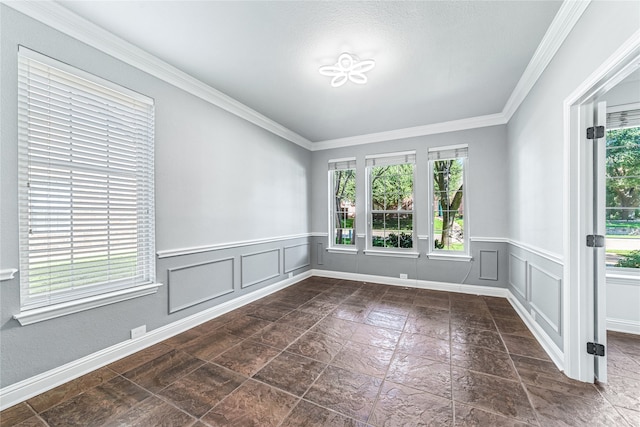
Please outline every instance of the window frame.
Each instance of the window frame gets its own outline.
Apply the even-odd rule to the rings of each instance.
[[[154,293],[161,284],[156,283],[155,249],[154,104],[153,99],[109,81],[19,45],[18,54],[19,71],[18,98],[18,130],[19,163],[18,168],[20,283],[20,313],[13,316],[24,325],[120,301]],[[62,202],[68,198],[70,210],[75,197],[100,200],[108,195],[106,219],[84,226],[93,237],[94,227],[113,228],[111,197],[121,198],[117,184],[110,184],[112,176],[119,181],[124,175],[135,176],[135,190],[135,209],[128,208],[130,212],[135,211],[135,227],[128,226],[127,230],[135,230],[135,271],[102,281],[101,273],[116,268],[108,255],[107,261],[96,266],[98,273],[93,275],[91,283],[78,285],[70,284],[79,277],[73,272],[73,263],[61,273],[61,289],[52,289],[51,279],[44,279],[45,289],[41,295],[33,295],[31,282],[33,245],[32,224],[35,219],[52,217],[52,207],[46,206],[36,211],[32,207],[39,197],[58,197]],[[30,124],[45,118],[54,118],[51,125],[55,127],[60,120],[51,114],[54,108],[38,114],[32,111],[31,91],[36,91],[45,83],[50,91],[66,91],[47,100],[69,99],[69,94],[95,100],[80,107],[77,101],[67,101],[62,119],[69,123],[62,129],[69,134],[54,140],[49,137],[38,137],[40,146],[59,147],[60,153],[50,166],[41,166],[42,171],[58,170],[66,176],[63,191],[56,196],[50,184],[62,185],[53,178],[42,182],[39,193],[32,189],[32,163],[54,158],[48,154],[37,154]],[[74,161],[72,141],[84,146],[74,133],[77,129],[73,122],[87,122],[86,113],[94,114],[91,119],[118,135],[120,124],[113,127],[112,123],[132,119],[123,111],[114,112],[124,105],[137,115],[130,134],[136,136],[127,143],[136,147],[135,164],[131,161],[127,169],[112,158],[112,151],[122,151],[122,142],[113,143],[113,137],[105,136],[101,143],[105,154],[96,149],[89,163]],[[56,232],[70,239],[65,252],[70,258],[78,255],[73,234],[77,215],[93,216],[86,207],[83,215],[70,211],[62,219],[68,218],[68,231]],[[115,233],[102,231],[91,246],[117,252],[113,238],[124,238]],[[100,183],[95,191],[86,188],[88,178]],[[56,233],[55,226],[46,226],[43,232]],[[90,110],[93,102],[100,103],[102,110]],[[35,84],[31,77],[43,82]],[[97,177],[108,176],[106,182]],[[45,256],[52,257],[49,248]],[[71,153],[65,157],[64,149]],[[90,177],[77,179],[79,175]],[[76,191],[84,196],[76,196]]]
[[[358,203],[357,198],[357,165],[355,156],[349,158],[333,159],[328,161],[328,204],[329,208],[328,217],[328,243],[327,250],[335,252],[357,252],[357,236],[356,232],[357,228],[357,207]],[[335,184],[335,172],[339,170],[353,170],[355,183],[355,208],[353,227],[352,226],[353,234],[352,244],[339,244],[335,243],[335,239],[336,221],[335,214],[338,208],[336,202],[334,194]]]
[[[467,144],[460,144],[447,146],[429,148],[427,153],[428,157],[428,192],[427,192],[429,211],[428,218],[429,234],[430,238],[428,244],[428,248],[426,253],[429,259],[438,259],[458,261],[471,261],[471,256],[469,224],[469,205],[467,195],[469,191],[468,180],[468,173],[469,157]],[[434,165],[435,159],[431,159],[431,153],[443,153],[450,151],[457,153],[458,150],[463,150],[466,154],[462,156],[455,155],[444,157],[440,160],[462,159],[463,173],[462,181],[463,185],[462,201],[464,222],[463,237],[463,241],[464,251],[458,251],[435,248],[435,243],[436,237],[435,233],[434,210],[433,210],[435,186],[434,175]]]
[[[417,246],[417,238],[416,219],[417,215],[416,194],[417,163],[415,150],[414,151],[401,152],[370,155],[365,158],[366,192],[366,219],[367,223],[366,236],[365,254],[370,255],[376,255],[417,258],[419,254]],[[368,163],[375,163],[376,159],[380,159],[388,165],[394,165],[411,164],[413,169],[412,195],[413,202],[411,211],[405,210],[374,210],[373,207],[372,169],[378,165]],[[412,216],[412,248],[388,247],[381,247],[373,246],[372,242],[373,234],[373,214],[378,213],[386,214],[389,213],[410,213]],[[405,161],[386,163],[392,159],[405,157]]]
[[[608,132],[614,130],[628,128],[640,127],[640,103],[633,103],[616,106],[607,107],[606,121],[606,125],[605,129],[606,133],[605,137],[608,138]],[[606,266],[606,279],[615,282],[626,283],[626,281],[631,281],[637,283],[638,278],[640,278],[640,269],[628,267],[618,267],[614,265],[612,266]],[[605,189],[605,223],[606,221],[606,211],[610,208],[615,208],[606,206],[606,188]],[[604,178],[606,187],[606,182],[608,179],[605,172]],[[627,117],[629,115],[632,117]]]

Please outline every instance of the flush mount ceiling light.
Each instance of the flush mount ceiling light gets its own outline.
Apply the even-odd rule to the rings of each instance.
[[[368,80],[366,75],[363,74],[375,67],[375,61],[372,59],[361,60],[356,56],[345,52],[340,55],[336,64],[332,65],[321,66],[319,69],[319,73],[323,75],[333,77],[331,81],[332,87],[339,87],[345,84],[348,80],[357,84],[366,84]]]

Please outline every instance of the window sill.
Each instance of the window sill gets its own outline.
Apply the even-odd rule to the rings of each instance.
[[[372,250],[365,250],[364,252],[366,255],[377,256],[393,257],[408,258],[418,258],[420,253],[416,252],[406,252],[394,251]]]
[[[131,299],[156,293],[162,283],[155,283],[121,290],[79,299],[49,306],[25,310],[13,316],[19,323],[23,326],[91,309]]]
[[[468,255],[464,255],[444,254],[431,253],[426,255],[430,259],[436,260],[455,261],[470,262],[473,258]]]
[[[326,249],[328,253],[333,253],[352,254],[357,254],[358,250],[354,248],[346,248],[330,247]]]
[[[0,270],[0,281],[3,281],[10,280],[14,279],[15,275],[18,271],[18,270],[14,268],[12,268],[8,269]]]

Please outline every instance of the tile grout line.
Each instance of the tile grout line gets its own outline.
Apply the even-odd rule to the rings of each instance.
[[[517,369],[506,344],[503,338],[503,332],[499,329],[495,320],[495,317],[491,311],[489,310],[492,320],[495,326],[501,341],[507,351],[508,357],[512,367],[516,374],[518,379],[518,383],[525,393],[528,402],[531,408],[538,426],[541,426],[540,420],[538,414],[538,412],[535,407],[529,392],[523,381],[519,371]]]
[[[453,331],[451,315],[451,311],[452,305],[451,298],[449,296],[449,357],[449,371],[450,375],[451,395],[452,417],[452,424],[455,425],[456,423],[456,408],[454,395],[453,380],[453,362],[452,358],[453,354],[453,344],[452,346],[453,338]]]
[[[377,394],[375,398],[369,414],[367,418],[366,423],[371,424],[369,422],[374,413],[374,412],[379,401],[382,390],[387,378],[392,362],[393,362],[398,351],[400,340],[405,331],[405,328],[410,316],[408,314],[400,331],[400,335],[396,343],[390,360],[388,364],[383,377]]]
[[[323,369],[302,394],[299,399],[296,403],[278,425],[281,426],[287,419],[299,404],[303,400],[324,409],[329,410],[336,413],[346,417],[346,415],[317,404],[308,400],[305,400],[304,397],[317,381],[320,378],[330,365],[331,361],[336,358],[333,355],[330,360],[326,363]],[[323,320],[330,316],[330,314],[336,309],[334,309],[317,322],[310,327],[299,337],[285,348],[283,352],[309,332],[314,327]],[[342,349],[347,344],[342,344],[341,348],[336,352],[336,356]],[[319,362],[324,363],[315,359],[307,357],[308,358]],[[347,297],[345,297],[338,306],[344,301]],[[300,355],[298,356],[305,357],[307,356]],[[347,418],[352,419],[351,416]],[[297,354],[296,352],[291,354]],[[318,333],[324,335],[326,334]]]

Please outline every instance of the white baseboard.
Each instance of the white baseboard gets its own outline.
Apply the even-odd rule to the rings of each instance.
[[[313,276],[325,277],[389,285],[407,287],[413,287],[423,289],[438,290],[461,293],[487,296],[508,297],[511,293],[505,288],[484,286],[431,281],[412,279],[403,279],[391,277],[333,271],[313,269],[311,272]]]
[[[640,335],[640,322],[621,319],[611,318],[607,318],[607,330],[626,333]]]
[[[508,289],[503,288],[397,278],[313,269],[276,283],[151,331],[137,339],[125,341],[30,378],[0,389],[0,411],[28,399],[148,347],[263,297],[292,285],[311,276],[316,276],[408,287],[507,298],[536,338],[560,370],[563,370],[563,353],[548,337]]]
[[[286,279],[224,303],[153,330],[136,339],[131,339],[114,345],[61,366],[0,389],[0,411],[40,394],[118,360],[169,338],[228,312],[243,306],[294,284],[311,276],[311,272],[307,271],[291,278]]]
[[[509,292],[508,300],[514,308],[525,324],[560,371],[564,371],[564,353],[552,340],[544,331],[515,296]]]
[[[424,289],[438,290],[486,296],[502,297],[507,298],[518,314],[551,359],[555,363],[559,370],[564,371],[564,355],[562,351],[548,336],[534,320],[513,294],[507,289],[503,288],[450,283],[407,279],[402,279],[390,277],[341,272],[320,270],[312,270],[312,275],[317,276],[375,283],[400,286],[413,287]]]

